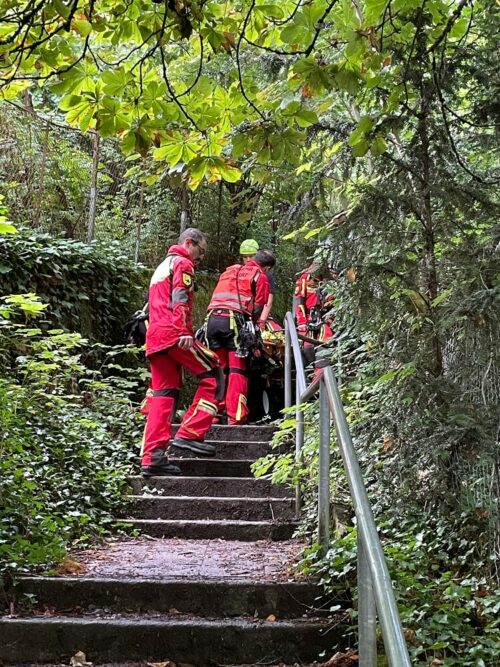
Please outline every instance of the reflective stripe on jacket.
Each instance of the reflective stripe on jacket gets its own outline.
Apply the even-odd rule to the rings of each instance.
[[[241,312],[255,319],[267,302],[269,295],[269,281],[257,263],[251,260],[244,265],[237,264],[228,267],[220,277],[207,310],[224,309]]]
[[[193,300],[194,266],[188,251],[183,246],[175,245],[170,247],[166,258],[157,268],[152,277],[149,292],[149,325],[146,338],[146,354],[149,355],[175,345],[181,336],[186,335],[193,336],[192,312]]]

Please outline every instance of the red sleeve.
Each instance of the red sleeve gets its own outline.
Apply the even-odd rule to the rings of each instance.
[[[270,290],[269,281],[265,273],[260,273],[257,278],[255,285],[255,294],[253,314],[253,319],[257,320],[261,313],[269,298]]]
[[[186,259],[182,258],[175,262],[172,277],[172,323],[179,333],[180,336],[185,335],[193,336],[192,311],[194,276],[193,264]]]

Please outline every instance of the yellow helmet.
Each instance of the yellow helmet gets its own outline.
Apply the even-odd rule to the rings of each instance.
[[[241,243],[239,251],[241,256],[246,256],[255,255],[259,249],[259,244],[253,239],[246,239]]]

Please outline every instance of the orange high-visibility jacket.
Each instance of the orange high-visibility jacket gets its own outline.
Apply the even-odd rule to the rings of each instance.
[[[208,311],[219,309],[241,312],[255,320],[260,314],[269,297],[269,281],[257,263],[252,260],[243,265],[236,264],[227,268],[220,277],[208,307]]]

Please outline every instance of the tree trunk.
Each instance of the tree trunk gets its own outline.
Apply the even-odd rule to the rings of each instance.
[[[136,226],[137,224],[136,233],[136,242],[135,247],[134,260],[136,264],[139,262],[139,255],[141,238],[142,220],[143,211],[144,195],[145,183],[143,182],[141,186],[139,201],[139,207],[136,220]]]
[[[38,194],[35,205],[35,209],[33,217],[33,227],[36,228],[39,226],[40,220],[45,181],[45,175],[48,152],[50,133],[49,125],[47,123],[45,131],[42,156],[40,169],[39,180]]]
[[[181,233],[190,226],[190,199],[188,187],[186,183],[182,183],[181,188],[181,202],[180,225],[180,233]]]
[[[87,242],[91,242],[94,238],[95,232],[95,223],[97,203],[97,181],[99,157],[99,133],[95,130],[91,130],[92,142],[92,158],[91,181],[90,186],[89,209],[87,232]]]
[[[217,225],[216,236],[217,258],[216,260],[217,264],[217,269],[219,273],[221,270],[221,247],[220,243],[221,235],[222,213],[223,195],[223,182],[222,179],[219,183],[218,202],[218,210]]]
[[[434,310],[432,304],[439,292],[439,285],[435,249],[435,224],[433,215],[431,186],[433,175],[433,166],[430,148],[429,127],[431,120],[431,103],[435,93],[434,85],[424,79],[424,74],[428,69],[428,55],[425,50],[425,39],[422,31],[422,37],[418,41],[422,66],[419,73],[420,103],[417,131],[419,142],[417,152],[419,167],[419,177],[417,186],[419,197],[419,203],[420,219],[423,230],[424,253],[422,258],[423,278],[423,292],[426,296],[429,308],[429,317],[433,324],[432,341],[432,371],[436,376],[442,374],[443,368],[442,350],[437,327]]]

